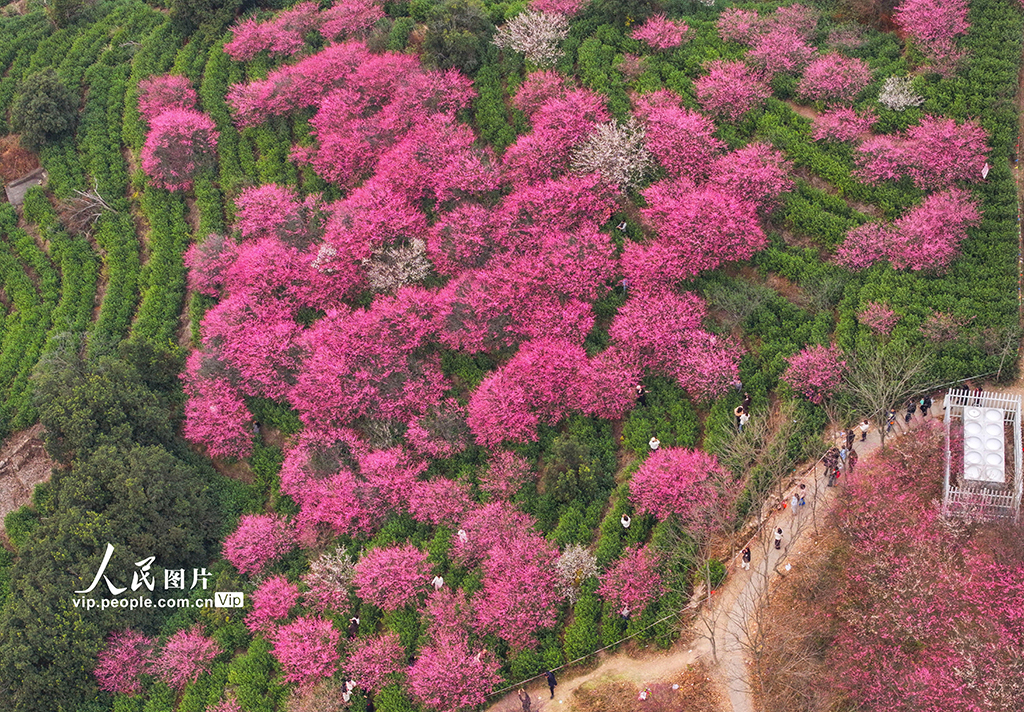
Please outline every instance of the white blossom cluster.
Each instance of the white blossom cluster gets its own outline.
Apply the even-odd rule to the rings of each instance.
[[[303,579],[313,588],[316,583],[321,587],[328,590],[347,591],[351,585],[354,578],[354,561],[340,545],[333,553],[325,553],[311,562],[309,572]]]
[[[403,286],[420,281],[430,275],[431,265],[426,254],[426,246],[424,240],[414,239],[406,246],[389,247],[374,253],[374,255],[363,263],[366,268],[367,276],[371,289],[376,292],[391,293]]]
[[[914,93],[911,87],[912,81],[910,77],[893,77],[886,78],[878,99],[879,103],[891,110],[902,111],[911,106],[919,106],[923,103],[924,98]]]
[[[572,171],[579,173],[598,172],[606,182],[625,187],[635,187],[653,165],[653,159],[645,144],[645,128],[633,118],[622,124],[615,120],[596,126],[594,131],[588,138],[573,154]]]
[[[516,15],[496,32],[492,42],[500,48],[521,53],[531,62],[538,66],[551,66],[563,55],[559,44],[567,36],[569,28],[569,19],[562,14],[528,11]]]
[[[580,545],[576,544],[568,547],[561,555],[556,563],[557,589],[559,596],[566,598],[573,606],[579,598],[581,587],[588,578],[599,575],[596,558],[588,549]]]

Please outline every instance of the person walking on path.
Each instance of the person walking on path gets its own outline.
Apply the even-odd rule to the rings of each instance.
[[[647,406],[646,391],[642,384],[638,384],[635,386],[639,405],[642,406]]]
[[[743,432],[744,427],[749,420],[749,415],[745,409],[739,417],[739,432]]]
[[[829,474],[829,480],[827,486],[831,487],[835,486],[840,474],[840,469],[838,463],[830,469]]]
[[[847,465],[848,472],[853,473],[855,467],[858,460],[858,456],[856,450],[851,450],[850,454],[848,458]]]
[[[518,696],[520,700],[523,712],[530,712],[531,708],[531,699],[528,693],[526,693],[521,687],[518,692]]]
[[[750,570],[751,552],[749,546],[743,549],[741,559],[741,568],[745,570]]]
[[[923,417],[928,419],[929,415],[929,411],[932,405],[932,400],[929,395],[925,395],[920,401],[920,409]]]
[[[799,506],[804,506],[805,504],[806,484],[802,483],[799,486],[798,496],[799,494]]]
[[[546,680],[551,693],[551,699],[555,698],[554,697],[554,691],[557,684],[556,678],[552,671],[546,669],[545,674]]]
[[[917,403],[912,399],[907,402],[907,408],[905,418],[905,424],[909,425],[917,408]]]
[[[895,410],[891,409],[887,412],[886,419],[886,434],[890,434],[892,431],[896,421],[896,414]]]
[[[849,426],[846,431],[846,448],[847,450],[851,449],[854,443],[855,439],[855,434],[853,426]]]
[[[797,515],[797,508],[799,504],[800,500],[798,494],[794,492],[791,498],[790,503],[791,512],[794,517]]]
[[[781,549],[781,542],[783,535],[783,531],[781,528],[777,528],[774,537],[774,547],[777,551]]]
[[[861,432],[861,442],[865,442],[870,427],[870,423],[868,419],[864,419],[860,424],[859,428]]]
[[[822,463],[825,469],[826,474],[832,470],[839,461],[839,449],[834,446],[831,446],[822,459]]]

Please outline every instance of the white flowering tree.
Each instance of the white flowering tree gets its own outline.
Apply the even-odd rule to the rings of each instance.
[[[517,15],[498,30],[493,39],[494,44],[501,48],[521,53],[531,62],[538,66],[551,66],[561,57],[562,51],[559,45],[567,35],[569,28],[568,18],[562,14],[540,12],[527,10]]]
[[[893,76],[886,79],[880,92],[878,102],[892,111],[901,111],[913,106],[920,106],[925,99],[912,91],[912,79],[908,77],[899,77]]]
[[[615,120],[596,126],[593,132],[587,139],[574,153],[572,165],[573,171],[579,173],[598,172],[606,182],[624,187],[635,187],[652,166],[653,159],[645,144],[645,132],[643,126],[632,118],[622,124]]]

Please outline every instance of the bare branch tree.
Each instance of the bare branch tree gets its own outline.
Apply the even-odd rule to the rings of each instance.
[[[848,363],[848,370],[841,389],[847,394],[858,411],[875,422],[879,428],[881,444],[884,449],[886,436],[885,417],[890,408],[898,410],[907,398],[920,392],[927,382],[927,373],[931,358],[930,354],[908,348],[901,349],[887,348],[859,354]]]

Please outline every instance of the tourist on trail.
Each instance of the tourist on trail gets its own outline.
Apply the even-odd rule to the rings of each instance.
[[[907,408],[905,418],[905,424],[909,425],[917,408],[917,403],[912,399],[907,402]]]
[[[896,420],[896,414],[895,410],[891,409],[887,412],[886,419],[887,425],[886,430],[886,434],[891,433],[895,424]]]
[[[649,446],[652,451],[657,451],[660,446],[660,442],[656,436],[652,436],[649,442]]]
[[[804,507],[805,503],[806,484],[801,483],[799,486],[799,505]]]
[[[850,454],[848,458],[847,467],[849,472],[852,473],[855,467],[858,460],[858,456],[856,450],[851,450]]]
[[[551,700],[554,696],[554,690],[557,684],[555,676],[550,670],[546,670],[545,673],[546,680],[551,693]]]
[[[925,419],[929,417],[929,411],[932,405],[932,399],[927,395],[920,400],[920,407],[922,415]]]
[[[870,427],[870,423],[868,419],[864,419],[860,424],[859,428],[861,432],[861,442],[865,442]]]
[[[776,550],[781,550],[781,542],[783,535],[783,531],[781,528],[777,528],[774,538],[774,546]]]
[[[796,516],[797,512],[797,508],[800,502],[800,499],[797,493],[794,493],[791,498],[790,502],[790,506],[793,516]]]
[[[829,474],[829,480],[827,486],[831,487],[835,486],[840,474],[840,469],[837,464],[830,469]]]
[[[752,404],[752,399],[749,392],[744,392],[744,398],[743,396],[742,406],[745,412],[749,412],[751,408]]]
[[[647,406],[646,392],[645,387],[641,384],[636,384],[636,390],[639,406]]]
[[[750,569],[751,556],[751,552],[749,547],[745,547],[742,552],[741,561],[741,566],[745,571]]]
[[[530,712],[531,708],[531,699],[528,693],[526,693],[521,687],[518,692],[518,696],[521,702],[521,705],[523,712]]]
[[[750,416],[745,410],[739,417],[739,432],[742,433],[745,426],[749,420]]]
[[[855,434],[853,426],[849,426],[846,431],[846,448],[851,449],[855,440]]]

